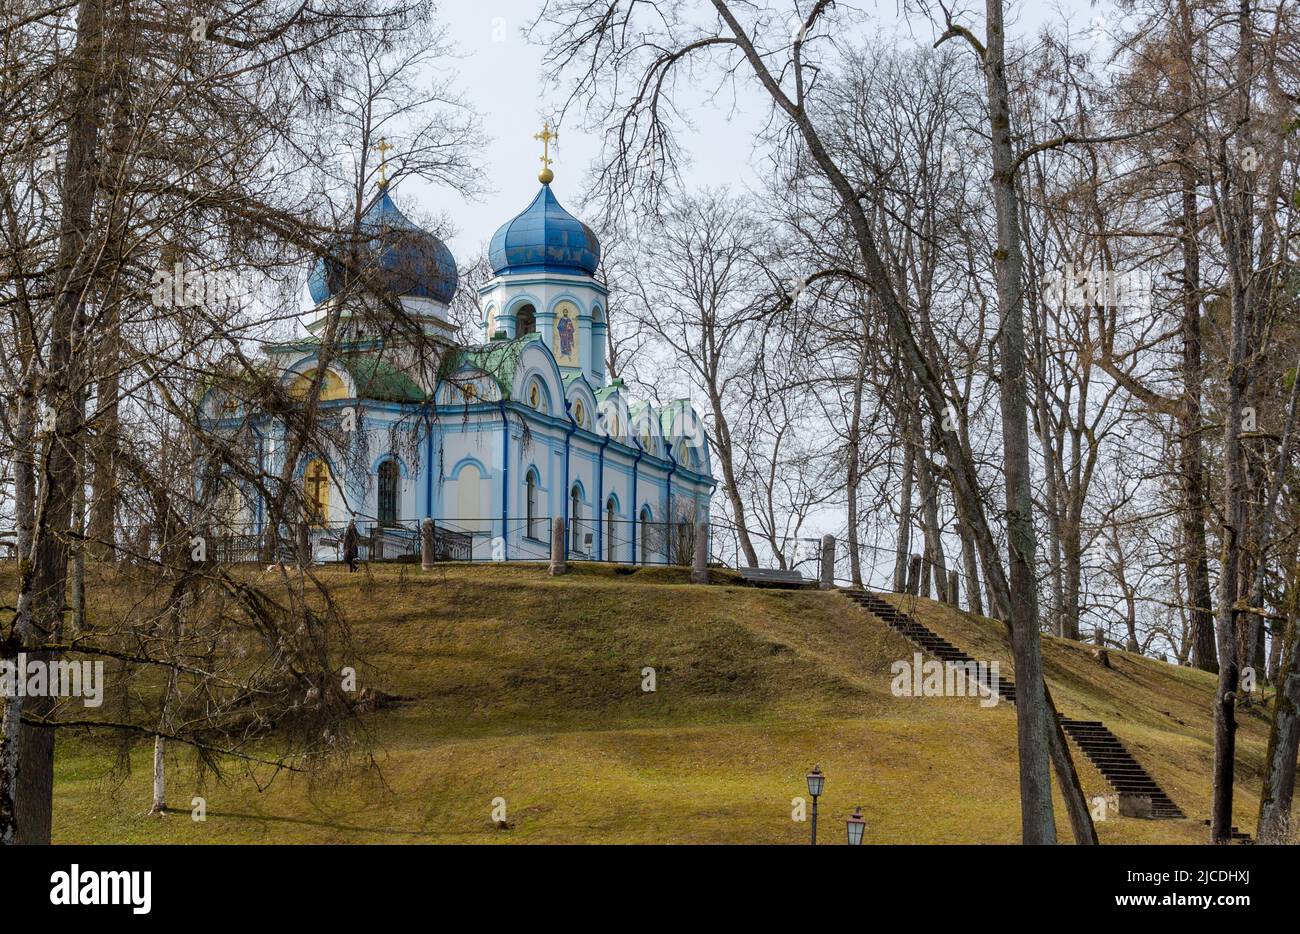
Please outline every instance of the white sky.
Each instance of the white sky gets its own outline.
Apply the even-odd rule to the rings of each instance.
[[[470,262],[499,226],[523,210],[537,193],[540,144],[531,137],[541,129],[542,115],[557,109],[561,100],[544,92],[540,74],[541,48],[529,44],[520,33],[540,8],[540,0],[443,0],[441,14],[462,57],[453,66],[463,95],[481,116],[490,141],[480,157],[489,191],[477,201],[468,201],[447,190],[438,191],[409,178],[395,193],[399,201],[418,198],[421,209],[450,215],[456,229],[448,244],[460,263]],[[762,96],[752,93],[733,104],[729,96],[713,105],[703,101],[692,113],[697,130],[687,142],[693,158],[687,181],[694,186],[729,184],[742,188],[756,181],[748,160],[753,135],[765,113]],[[572,122],[562,128],[556,151],[554,191],[562,203],[577,215],[586,169],[598,153],[598,138]],[[1013,7],[1014,36],[1034,32],[1044,23],[1067,16],[1076,30],[1087,30],[1095,17],[1114,16],[1109,1],[1067,0],[1040,3],[1029,0]],[[896,0],[857,0],[856,6],[870,14],[879,31],[910,33],[920,41],[932,41],[934,29],[923,15],[899,16]]]

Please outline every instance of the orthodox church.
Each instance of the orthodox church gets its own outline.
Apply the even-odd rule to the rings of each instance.
[[[498,228],[490,243],[491,278],[479,288],[482,340],[469,346],[458,343],[448,310],[459,285],[455,259],[442,240],[410,221],[394,204],[385,179],[362,213],[370,258],[389,296],[398,296],[407,325],[413,321],[440,350],[436,376],[425,376],[403,340],[374,325],[377,317],[334,304],[365,300],[339,287],[342,276],[322,258],[308,280],[314,307],[307,338],[264,346],[270,371],[291,396],[303,396],[319,377],[322,416],[347,429],[324,449],[306,452],[295,467],[317,557],[329,558],[344,525],[355,519],[363,534],[379,529],[388,552],[414,549],[421,519],[434,519],[440,556],[479,560],[542,560],[549,556],[552,518],[563,518],[570,557],[629,563],[689,563],[696,522],[707,521],[713,487],[709,449],[697,414],[686,399],[659,406],[628,398],[624,383],[606,374],[608,288],[597,278],[602,248],[593,232],[561,206],[553,190],[548,127],[538,137],[546,147],[539,190],[527,208]],[[285,446],[283,424],[267,414],[247,418],[210,390],[206,403],[214,421],[233,431],[252,422],[264,472],[280,476]],[[259,537],[264,532],[262,504],[247,496],[220,509],[237,512]],[[336,351],[322,376],[318,371],[323,330],[337,309]]]

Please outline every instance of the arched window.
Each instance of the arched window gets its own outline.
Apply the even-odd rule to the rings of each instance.
[[[331,370],[327,370],[322,380],[319,396],[319,401],[329,401],[347,398],[347,390],[341,378]],[[303,399],[308,395],[312,384],[316,376],[316,368],[298,376],[291,385],[289,391],[294,398]]]
[[[391,458],[382,462],[378,471],[378,518],[381,526],[392,527],[398,524],[398,499],[400,483],[400,476],[397,463]]]
[[[451,500],[457,503],[458,514],[456,518],[460,531],[471,532],[486,531],[486,527],[491,520],[486,518],[484,505],[486,486],[483,482],[483,472],[475,463],[465,463],[454,473],[455,493]]]
[[[616,559],[615,527],[616,517],[616,504],[612,495],[608,500],[606,506],[606,518],[605,541],[606,560],[613,563]]]
[[[579,486],[575,484],[571,491],[570,514],[571,540],[571,551],[580,553],[582,544],[581,517],[581,495]]]
[[[530,304],[521,307],[516,313],[516,336],[520,337],[536,331],[536,317],[534,307]]]
[[[329,499],[330,471],[327,463],[322,458],[315,458],[308,462],[304,474],[304,500],[308,522],[317,525],[324,525],[329,519]]]
[[[647,563],[649,554],[651,539],[651,513],[649,507],[647,506],[641,510],[640,547],[640,560],[642,564]]]
[[[537,526],[538,515],[537,504],[537,476],[534,470],[529,470],[526,477],[526,518],[525,533],[527,537],[535,539],[539,537]]]

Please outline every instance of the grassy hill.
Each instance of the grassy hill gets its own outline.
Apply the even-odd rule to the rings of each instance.
[[[820,839],[840,844],[845,816],[860,803],[871,843],[1013,843],[1019,834],[1014,708],[983,709],[975,698],[896,698],[890,694],[890,663],[912,657],[912,646],[835,592],[761,590],[737,585],[690,586],[681,571],[649,568],[627,574],[605,565],[579,566],[565,578],[548,578],[543,566],[441,566],[427,574],[412,566],[388,565],[354,576],[332,568],[321,572],[355,631],[362,683],[411,700],[365,716],[375,760],[311,776],[282,773],[263,788],[249,777],[198,787],[189,755],[179,750],[169,763],[169,800],[177,812],[148,818],[152,745],[141,741],[124,757],[113,741],[85,733],[60,736],[54,830],[55,842],[806,842],[809,825],[791,820],[791,798],[805,793],[803,775],[816,762],[828,774]],[[1193,820],[1178,822],[1114,818],[1098,825],[1103,842],[1205,842],[1211,767],[1210,675],[1111,651],[1112,669],[1100,667],[1085,645],[1049,638],[1044,649],[1052,690],[1063,713],[1105,721]],[[1013,673],[1001,625],[922,600],[908,604],[919,619],[978,658],[997,658]],[[1247,711],[1240,736],[1237,823],[1252,831],[1268,725],[1261,713]],[[511,829],[498,831],[490,820],[493,798],[506,798]],[[1075,751],[1086,792],[1108,790]],[[207,800],[207,822],[191,821],[188,804],[195,793]],[[655,668],[657,692],[642,692],[642,668]],[[1061,839],[1070,835],[1058,795]]]

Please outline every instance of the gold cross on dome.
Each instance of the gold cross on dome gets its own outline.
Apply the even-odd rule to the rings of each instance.
[[[379,166],[380,180],[380,187],[387,187],[387,153],[393,149],[394,147],[386,142],[386,138],[381,137],[379,142],[374,148],[379,152],[381,161]]]
[[[534,138],[544,143],[544,152],[540,159],[543,163],[543,168],[539,175],[539,180],[544,184],[548,184],[554,179],[554,174],[551,169],[552,160],[549,154],[549,143],[558,138],[558,132],[551,129],[548,122],[544,122],[543,132],[534,135]]]
[[[540,158],[546,168],[550,167],[552,160],[549,155],[549,146],[550,142],[558,138],[558,133],[550,129],[549,122],[544,122],[544,127],[542,132],[534,135],[534,139],[542,141],[544,145],[544,154]]]

